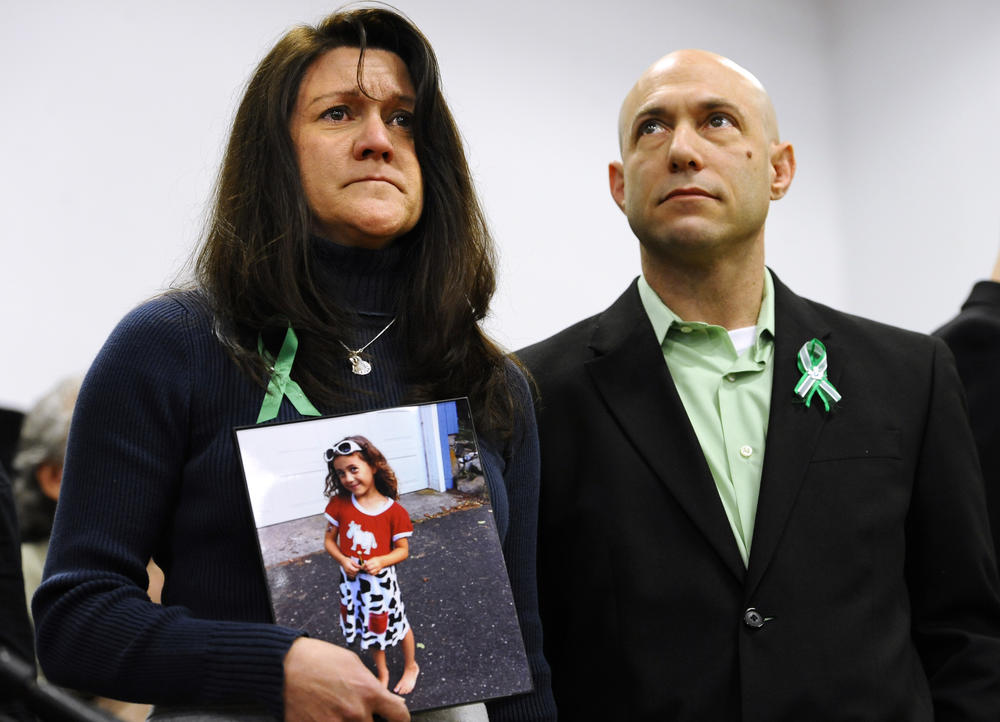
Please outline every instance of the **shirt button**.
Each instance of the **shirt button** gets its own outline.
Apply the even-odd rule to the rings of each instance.
[[[739,450],[740,455],[744,458],[748,458],[752,455],[753,451],[752,447],[748,445],[742,445]]]
[[[680,328],[681,332],[687,334],[692,332],[692,328],[689,326],[680,326]]]
[[[735,374],[731,373],[730,373],[725,376],[726,381],[733,382],[737,379],[736,378]]]
[[[745,625],[753,629],[760,629],[764,624],[764,617],[754,608],[748,608],[743,617],[743,621]]]

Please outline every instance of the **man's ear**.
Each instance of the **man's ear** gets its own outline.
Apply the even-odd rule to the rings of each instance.
[[[617,206],[624,212],[625,192],[624,172],[622,163],[619,161],[614,161],[609,164],[609,180],[610,192]]]
[[[771,200],[777,200],[783,197],[787,192],[795,173],[796,165],[793,146],[789,142],[773,143],[770,160],[772,171],[771,175],[770,196]]]

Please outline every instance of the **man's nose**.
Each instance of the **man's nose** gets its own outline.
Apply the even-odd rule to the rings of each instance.
[[[373,114],[364,118],[358,127],[359,131],[354,143],[354,157],[358,160],[378,156],[389,163],[393,157],[393,147],[388,128],[378,114]]]
[[[695,128],[685,123],[680,123],[674,130],[669,149],[669,162],[671,172],[678,172],[699,170],[704,166],[699,148],[702,139]]]

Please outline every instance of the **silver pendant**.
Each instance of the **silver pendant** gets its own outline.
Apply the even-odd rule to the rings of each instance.
[[[353,353],[349,356],[349,360],[352,366],[352,372],[356,375],[366,375],[370,373],[372,369],[371,364],[363,359],[356,353]]]

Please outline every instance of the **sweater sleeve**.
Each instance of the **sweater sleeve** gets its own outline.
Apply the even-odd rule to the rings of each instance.
[[[504,450],[504,483],[507,495],[508,519],[502,546],[533,682],[534,690],[530,693],[496,700],[487,705],[491,721],[527,722],[556,719],[556,709],[551,690],[551,672],[542,652],[542,630],[538,607],[536,572],[536,554],[540,469],[539,444],[530,391],[525,377],[513,363],[508,364],[508,376],[517,411],[512,435]]]
[[[257,704],[282,717],[283,657],[300,632],[259,621],[213,619],[210,609],[195,614],[186,607],[153,604],[147,596],[146,562],[163,548],[175,553],[182,540],[163,541],[174,518],[185,513],[178,504],[182,485],[208,481],[187,476],[192,454],[192,401],[200,356],[194,345],[212,334],[202,329],[199,336],[191,330],[197,326],[189,308],[168,295],[137,308],[117,326],[96,359],[81,389],[70,431],[64,476],[43,582],[33,601],[38,656],[47,677],[55,683],[118,699],[159,704]],[[233,479],[212,479],[212,483],[234,485]],[[170,586],[169,557],[164,565]]]

